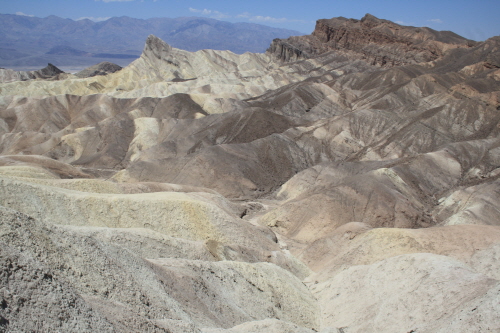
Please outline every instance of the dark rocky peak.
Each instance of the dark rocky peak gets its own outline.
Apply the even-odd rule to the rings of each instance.
[[[348,53],[354,59],[361,59],[372,65],[386,67],[427,62],[442,58],[445,52],[453,48],[470,48],[478,43],[467,39],[448,31],[438,31],[425,27],[420,28],[400,25],[390,21],[378,18],[370,14],[366,14],[361,20],[340,17],[329,19],[321,19],[317,21],[315,29],[311,35],[289,38],[285,40],[275,39],[268,51],[283,62],[300,60],[298,58],[310,58],[331,51]]]
[[[380,19],[370,14],[367,14],[360,20],[340,18],[324,19],[318,20],[314,31],[312,34],[327,42],[339,37],[343,34],[347,34],[344,39],[349,39],[346,37],[355,37],[359,42],[358,44],[365,42],[387,43],[407,43],[418,44],[425,41],[436,41],[448,44],[467,46],[475,45],[475,43],[452,32],[448,31],[437,31],[427,27],[416,27],[400,25],[388,20]],[[357,34],[362,34],[365,38],[361,38]]]
[[[33,71],[16,71],[9,69],[0,69],[0,82],[5,82],[24,81],[37,79],[56,80],[63,78],[67,75],[64,72],[52,64],[50,63],[44,68],[39,70]]]
[[[378,18],[371,14],[367,13],[365,15],[360,21],[365,23],[370,22],[375,22],[380,23],[378,22],[382,21],[382,20]]]
[[[65,72],[61,70],[52,64],[50,62],[46,67],[36,72],[39,72],[41,78],[46,78],[56,76],[56,75],[64,73]]]
[[[105,75],[116,72],[122,69],[122,67],[116,64],[109,62],[102,62],[98,64],[87,68],[75,74],[78,77],[83,78],[96,76]]]
[[[391,21],[383,19],[381,19],[371,14],[368,13],[359,20],[363,26],[375,26],[383,23],[397,25],[399,25]],[[358,20],[352,19],[349,20],[353,21],[357,21]]]

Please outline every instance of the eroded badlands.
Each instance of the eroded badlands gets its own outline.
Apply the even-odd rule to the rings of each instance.
[[[338,18],[319,21],[313,35],[274,41],[267,53],[237,55],[227,51],[204,50],[193,53],[173,48],[155,36],[148,37],[142,56],[127,67],[106,75],[83,77],[53,71],[47,75],[7,72],[0,73],[0,284],[0,331],[131,332],[343,332],[498,332],[500,328],[500,72],[500,37],[476,43],[449,32],[403,26],[367,15],[361,20]]]

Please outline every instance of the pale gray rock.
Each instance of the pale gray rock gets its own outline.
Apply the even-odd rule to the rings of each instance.
[[[403,255],[384,260],[368,266],[354,266],[326,281],[314,286],[313,290],[322,306],[323,325],[341,328],[348,332],[408,332],[412,331],[432,332],[429,326],[444,327],[459,320],[460,314],[468,316],[462,313],[464,308],[474,309],[478,302],[483,305],[482,310],[490,319],[496,305],[490,300],[498,294],[498,281],[486,277],[471,270],[468,266],[447,257],[421,253],[421,254]],[[462,324],[460,331],[476,330],[476,322],[491,328],[498,326],[498,321],[494,320],[491,325],[479,314],[476,318],[477,322],[470,319]]]
[[[160,269],[161,279],[172,296],[180,301],[184,307],[200,325],[216,327],[231,327],[237,324],[253,320],[262,320],[268,318],[278,318],[307,328],[318,329],[320,324],[318,320],[317,303],[303,283],[290,273],[272,264],[266,263],[249,264],[241,262],[221,261],[212,263],[200,261],[191,261],[175,259],[148,260]]]
[[[266,319],[259,321],[253,321],[241,324],[228,329],[216,329],[206,328],[202,329],[202,333],[257,333],[261,332],[278,333],[296,332],[297,333],[312,333],[317,331],[298,326],[286,321],[274,319]],[[322,330],[321,332],[326,333],[328,332]]]
[[[140,330],[159,332],[172,330],[182,332],[182,327],[191,327],[195,333],[201,327],[230,327],[251,320],[278,317],[312,328],[319,327],[315,300],[299,279],[289,272],[271,263],[250,263],[227,261],[216,262],[210,251],[210,246],[159,235],[144,230],[130,229],[126,230],[66,227],[41,222],[20,213],[1,207],[0,241],[13,251],[23,251],[23,255],[33,258],[42,263],[51,277],[44,280],[41,274],[36,280],[52,282],[62,281],[87,311],[89,320],[70,318],[77,327],[100,325],[110,330],[130,332]],[[29,328],[12,316],[9,309],[3,317],[14,322],[23,330]],[[50,289],[49,298],[65,297],[60,288]],[[23,280],[20,272],[6,275],[14,284]],[[56,302],[54,311],[67,311]],[[47,321],[48,328],[60,326]],[[203,260],[174,259],[175,257],[190,258]],[[30,311],[31,303],[26,303],[25,310]],[[9,298],[5,300],[14,307],[15,303]],[[92,319],[94,311],[99,319]]]
[[[53,267],[47,266],[43,260],[30,250],[26,251],[24,247],[30,245],[14,246],[8,239],[8,227],[19,230],[33,223],[32,219],[25,215],[0,207],[1,232],[0,251],[0,296],[1,300],[0,313],[0,331],[5,332],[36,331],[52,331],[56,330],[72,332],[116,332],[113,327],[99,312],[92,309],[79,294],[77,290],[63,278],[59,276]]]

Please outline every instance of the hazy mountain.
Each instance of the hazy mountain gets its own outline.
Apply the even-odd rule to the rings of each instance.
[[[205,49],[228,50],[238,53],[251,52],[264,52],[274,38],[286,38],[300,33],[296,31],[274,28],[257,24],[224,22],[213,19],[196,17],[137,19],[126,17],[116,17],[100,22],[94,22],[87,19],[76,21],[53,16],[42,18],[5,14],[0,14],[0,67],[19,66],[45,66],[48,60],[58,66],[62,66],[83,63],[94,64],[104,59],[123,59],[122,64],[130,62],[130,58],[139,56],[148,35],[153,34],[168,42],[172,46],[190,51]],[[92,54],[100,60],[85,59],[88,54]]]

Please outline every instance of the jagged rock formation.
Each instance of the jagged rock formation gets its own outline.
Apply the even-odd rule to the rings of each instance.
[[[342,17],[318,20],[315,29],[311,35],[305,36],[295,36],[284,40],[280,39],[275,39],[267,51],[282,61],[286,62],[309,58],[330,51],[348,52],[350,59],[359,58],[373,65],[388,67],[427,62],[441,58],[445,52],[452,48],[466,48],[474,46],[476,42],[468,40],[449,31],[436,31],[427,27],[419,28],[404,26],[366,14],[361,20],[347,19]]]
[[[38,79],[63,79],[67,77],[60,75],[65,73],[55,66],[49,63],[46,67],[40,70],[34,71],[16,71],[8,69],[0,69],[0,82],[5,83],[19,81],[24,81]]]
[[[50,89],[52,95],[67,94],[85,95],[99,93],[106,93],[122,97],[163,97],[179,92],[185,92],[206,94],[211,93],[226,93],[230,97],[241,93],[245,97],[254,96],[262,93],[269,89],[273,89],[297,80],[295,76],[284,73],[274,64],[268,56],[261,54],[249,54],[237,55],[228,51],[222,51],[204,50],[193,53],[173,48],[155,36],[148,36],[143,54],[129,66],[112,75],[84,79],[74,79],[69,82],[51,82]],[[1,94],[18,95],[23,91],[30,91],[32,95],[47,95],[46,84],[42,85],[26,81],[25,85],[16,84],[3,86]],[[226,89],[231,85],[233,89]]]
[[[500,149],[500,37],[474,44],[451,33],[401,26],[366,15],[361,21],[344,19],[320,20],[315,34],[273,45],[275,54],[243,54],[208,50],[191,53],[177,49],[150,35],[140,58],[124,69],[104,76],[57,81],[35,80],[0,84],[0,248],[6,273],[1,276],[0,326],[6,330],[50,329],[89,331],[215,332],[458,332],[499,330],[498,306],[500,239]],[[48,307],[48,321],[22,324],[32,307]],[[55,293],[56,302],[46,306],[49,293]]]
[[[279,66],[268,54],[256,54],[246,53],[241,56],[228,51],[203,50],[192,53],[174,48],[152,34],[147,40],[141,57],[122,70],[111,75],[80,79],[70,78],[66,81],[45,83],[27,82],[3,85],[0,94],[6,96],[19,95],[40,96],[70,94],[79,95],[86,95],[100,93],[123,98],[156,97],[165,97],[177,93],[188,93],[212,113],[220,113],[221,103],[216,98],[235,99],[239,100],[257,96],[291,83],[301,81],[307,78],[320,76],[324,74],[329,78],[340,73],[356,71],[370,67],[363,63],[353,63],[344,57],[331,56],[288,66]],[[322,64],[318,68],[318,61]]]
[[[92,77],[100,75],[106,75],[112,73],[114,73],[122,69],[122,67],[113,63],[107,62],[102,62],[98,64],[87,68],[75,74],[77,77],[81,78],[85,78]]]

